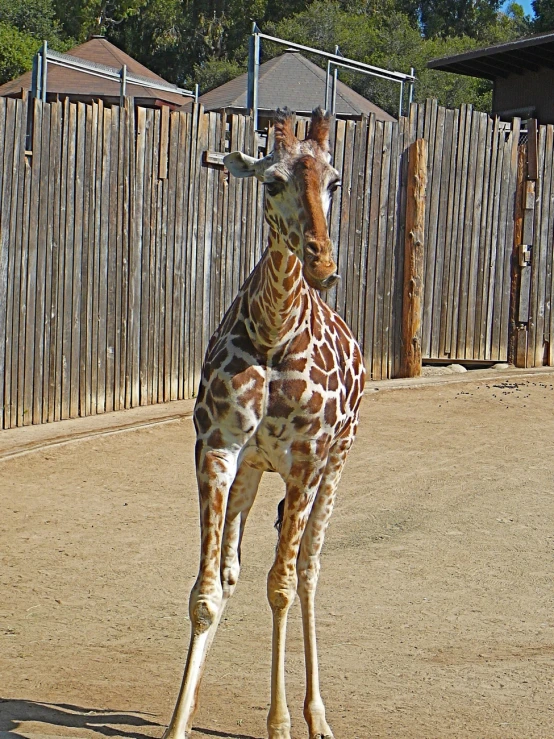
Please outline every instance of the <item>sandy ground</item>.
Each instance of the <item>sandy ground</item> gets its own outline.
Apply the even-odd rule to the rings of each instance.
[[[322,688],[335,739],[440,739],[444,738],[523,739],[554,737],[554,375],[542,375],[526,379],[470,381],[464,384],[370,393],[363,401],[360,434],[347,466],[324,552],[318,602]],[[196,574],[198,542],[197,508],[193,469],[193,427],[189,418],[139,430],[89,439],[0,461],[0,737],[128,737],[132,739],[161,736],[176,697],[188,641],[187,597]],[[265,579],[276,543],[272,525],[282,486],[277,476],[265,475],[245,536],[241,579],[209,659],[193,736],[263,739],[268,705],[270,614],[265,597]],[[307,736],[302,716],[303,664],[299,604],[291,612],[288,646],[288,693],[295,739]]]

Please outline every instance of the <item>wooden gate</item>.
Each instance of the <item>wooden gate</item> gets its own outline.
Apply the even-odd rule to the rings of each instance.
[[[506,361],[508,356],[510,309],[511,263],[514,239],[514,212],[517,178],[517,163],[520,123],[516,118],[510,127],[465,105],[459,110],[448,110],[437,106],[435,101],[428,101],[426,106],[413,107],[412,114],[417,116],[418,135],[428,140],[428,177],[425,240],[424,297],[422,332],[422,359],[469,361]]]
[[[514,334],[513,355],[516,366],[523,367],[554,365],[554,313],[551,308],[554,295],[553,244],[554,218],[554,125],[536,127],[535,121],[529,121],[526,142],[519,148],[518,189],[516,204],[516,235],[515,239],[512,330]]]

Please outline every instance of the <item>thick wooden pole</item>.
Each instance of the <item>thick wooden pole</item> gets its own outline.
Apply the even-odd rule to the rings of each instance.
[[[402,346],[401,377],[416,377],[420,375],[422,366],[421,345],[421,328],[423,308],[423,277],[425,210],[427,175],[427,142],[423,139],[418,139],[408,149],[408,172],[406,214],[403,303],[402,320]]]

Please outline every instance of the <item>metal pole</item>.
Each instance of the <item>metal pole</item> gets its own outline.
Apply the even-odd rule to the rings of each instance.
[[[199,95],[199,85],[197,82],[195,85],[195,96],[194,94],[196,104],[198,103]]]
[[[336,96],[337,90],[338,72],[338,68],[339,67],[335,66],[333,74],[333,92],[331,112],[334,116],[336,112]],[[335,47],[335,55],[339,55],[339,47],[337,44]]]
[[[123,107],[125,102],[126,91],[127,77],[127,66],[123,65],[121,69],[120,95],[120,106]]]
[[[43,102],[46,102],[47,88],[47,84],[48,44],[46,40],[44,40],[42,50],[42,72],[41,91],[42,93],[41,98]]]
[[[259,34],[257,31],[257,27],[254,23],[256,31],[254,34],[254,53],[253,76],[253,94],[252,98],[253,118],[253,123],[254,131],[257,131],[258,127],[258,89],[259,77],[260,55],[260,41]]]
[[[39,55],[38,53],[34,55],[33,60],[32,76],[31,85],[31,96],[35,98],[38,96],[38,89],[40,85],[39,72]]]
[[[327,65],[326,81],[325,92],[325,106],[324,106],[326,111],[328,110],[329,102],[329,94],[330,74],[331,62],[329,61],[328,60]]]
[[[413,97],[414,85],[413,81],[411,81],[409,87],[409,105],[411,105],[413,101]],[[415,71],[413,67],[412,66],[410,70],[410,74],[413,78]]]
[[[404,84],[402,81],[400,84],[400,88],[399,109],[399,119],[402,115],[403,98],[404,88]]]

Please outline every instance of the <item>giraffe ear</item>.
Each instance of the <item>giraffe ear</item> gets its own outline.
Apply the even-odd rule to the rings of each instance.
[[[294,131],[294,115],[287,107],[276,110],[274,121],[274,128],[275,142],[274,147],[276,151],[292,151],[297,140]]]
[[[231,174],[238,178],[250,177],[255,175],[255,165],[259,160],[237,151],[235,151],[225,156],[223,160],[225,166]]]
[[[326,152],[329,152],[329,142],[330,114],[319,107],[312,112],[312,118],[307,138],[317,142],[321,149]]]

